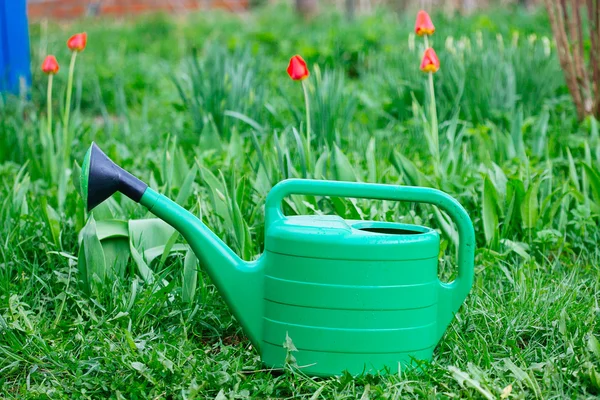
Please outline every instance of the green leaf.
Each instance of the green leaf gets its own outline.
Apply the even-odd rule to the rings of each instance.
[[[180,188],[180,190],[175,201],[178,205],[184,206],[187,201],[193,190],[193,185],[196,178],[197,172],[198,170],[195,164],[188,173],[185,178]]]
[[[484,179],[482,206],[482,215],[485,238],[488,245],[493,244],[495,248],[498,238],[498,203],[496,191],[487,174]]]
[[[471,387],[476,390],[485,398],[489,400],[494,400],[495,396],[476,379],[473,378],[467,373],[454,366],[450,366],[447,370],[451,373],[453,378],[458,382],[461,387]]]
[[[106,273],[108,279],[112,281],[116,278],[124,278],[126,267],[130,256],[129,243],[128,238],[109,238],[102,241],[101,242],[105,257]]]
[[[532,229],[536,227],[539,217],[539,212],[538,195],[541,179],[537,179],[531,183],[525,195],[524,201],[521,205],[521,215],[523,223],[524,228],[528,229]]]
[[[46,224],[50,232],[52,240],[57,247],[57,249],[61,247],[60,241],[61,233],[60,218],[58,214],[47,202],[46,197],[41,197],[41,203],[42,209],[44,213],[43,214]]]
[[[217,215],[222,219],[225,226],[232,226],[232,222],[229,214],[227,202],[224,196],[226,189],[220,180],[210,171],[202,165],[200,168],[201,176],[204,186],[208,189],[213,206]]]
[[[334,159],[336,167],[337,176],[338,180],[347,181],[358,181],[356,174],[353,168],[345,154],[341,151],[337,145],[334,145]]]
[[[578,177],[576,166],[570,151],[568,147],[567,148],[567,155],[569,166],[569,177],[572,182],[577,190],[580,190],[580,186],[579,175]]]
[[[188,250],[188,246],[184,244],[175,244],[167,248],[167,245],[161,245],[144,249],[142,254],[146,263],[149,265],[157,258],[160,257],[162,262],[162,257],[166,258],[174,253],[183,253]]]
[[[592,167],[588,163],[583,163],[583,166],[586,172],[589,182],[591,189],[592,196],[595,202],[600,206],[600,174]]]
[[[600,359],[600,343],[593,333],[590,332],[588,336],[588,348],[594,355]]]
[[[195,255],[190,248],[187,252],[184,262],[184,266],[182,276],[182,301],[186,303],[190,303],[193,301],[197,283],[198,275],[197,263],[197,259]]]
[[[307,167],[306,163],[306,153],[305,148],[303,144],[304,140],[300,135],[296,128],[292,126],[292,133],[295,139],[298,151],[298,152],[302,174],[303,178],[307,176],[308,165]]]
[[[376,155],[375,146],[376,142],[374,137],[370,139],[366,152],[366,156],[368,175],[368,181],[372,183],[378,182],[377,181]]]
[[[529,260],[531,257],[529,253],[529,246],[525,243],[518,242],[514,242],[508,239],[503,239],[502,238],[501,243],[509,249],[513,251],[519,255],[526,260]]]
[[[510,231],[514,229],[519,224],[521,217],[520,211],[522,202],[525,195],[524,192],[524,186],[522,181],[517,179],[513,179],[508,182],[507,188],[505,204],[508,204],[504,213],[505,216],[502,229],[502,237],[506,237]]]
[[[325,149],[323,149],[323,150],[317,161],[315,165],[314,174],[316,179],[327,179],[327,163],[329,156],[329,151]]]
[[[409,185],[416,186],[431,186],[430,182],[411,160],[405,157],[401,154],[394,150],[391,159],[392,163],[398,172],[406,177]]]
[[[104,220],[102,221],[96,221],[96,230],[99,240],[103,240],[109,238],[129,238],[129,234],[128,225],[127,221],[121,220]]]
[[[162,267],[166,261],[166,260],[169,255],[179,236],[179,232],[175,230],[167,242],[164,247],[164,251],[159,262],[159,267]]]
[[[132,220],[128,221],[130,242],[129,240],[131,255],[138,268],[140,275],[147,283],[154,283],[153,273],[149,266],[152,260],[148,260],[142,255],[146,250],[157,247],[166,245],[170,240],[175,230],[165,222],[159,219],[147,219]],[[150,254],[154,256],[155,252]]]
[[[100,241],[96,233],[96,224],[93,216],[90,216],[87,223],[82,230],[82,241],[78,257],[79,278],[82,285],[82,289],[87,293],[99,293],[101,289],[97,283],[103,284],[106,277],[106,265],[104,252]]]

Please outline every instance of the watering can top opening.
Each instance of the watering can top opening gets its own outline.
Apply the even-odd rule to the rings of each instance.
[[[305,215],[301,216],[289,216],[273,222],[267,228],[265,244],[265,249],[270,252],[291,255],[323,259],[378,260],[413,260],[436,257],[438,252],[440,238],[438,232],[430,228],[416,225],[389,222],[356,220],[345,220],[338,216],[322,215]]]

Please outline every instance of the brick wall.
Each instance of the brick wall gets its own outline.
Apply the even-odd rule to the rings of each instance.
[[[125,16],[149,12],[165,12],[182,13],[190,11],[213,9],[222,9],[232,11],[244,11],[248,6],[248,0],[27,0],[28,15],[31,20],[37,20],[45,18],[60,19],[68,19],[86,16],[103,15]]]

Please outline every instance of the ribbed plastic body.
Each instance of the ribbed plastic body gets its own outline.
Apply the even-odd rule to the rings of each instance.
[[[290,338],[298,351],[293,353],[299,366],[308,374],[325,376],[338,375],[346,370],[352,374],[387,372],[397,372],[400,365],[408,366],[412,359],[429,360],[439,339],[438,314],[438,301],[440,286],[438,271],[439,235],[434,231],[424,227],[389,223],[345,221],[338,217],[298,217],[287,219],[271,227],[268,232],[264,292],[264,306],[262,356],[264,363],[273,367],[280,367],[286,359],[286,337]]]

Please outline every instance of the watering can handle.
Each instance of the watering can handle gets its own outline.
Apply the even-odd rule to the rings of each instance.
[[[267,227],[272,223],[285,217],[282,211],[281,204],[284,198],[292,194],[307,195],[362,198],[425,203],[437,206],[449,214],[453,221],[457,224],[459,237],[458,256],[458,274],[455,280],[448,283],[440,282],[440,296],[438,306],[438,322],[440,337],[443,333],[471,289],[474,276],[474,260],[475,240],[474,229],[470,218],[466,211],[458,201],[449,195],[437,189],[420,187],[337,181],[300,179],[289,179],[276,184],[268,195],[265,206],[266,221]]]

